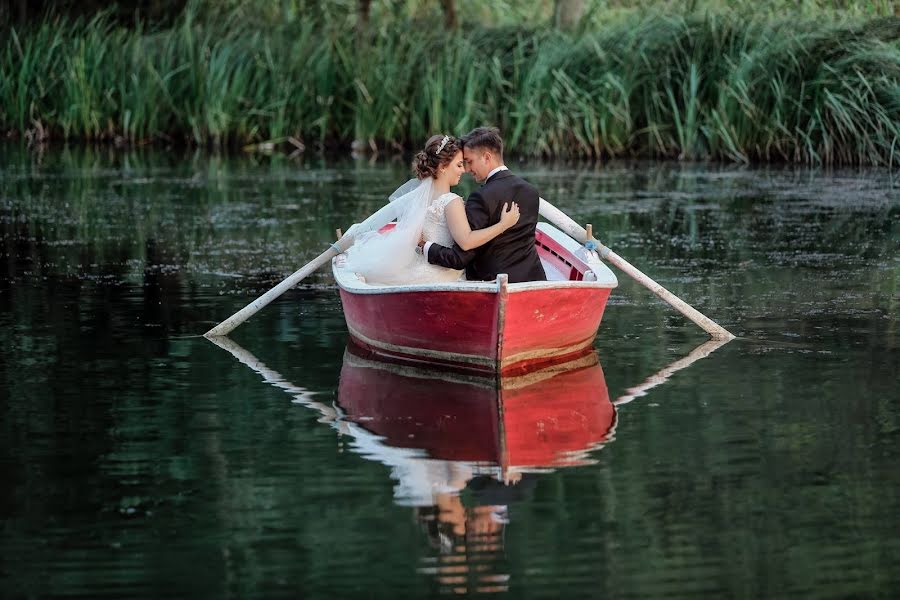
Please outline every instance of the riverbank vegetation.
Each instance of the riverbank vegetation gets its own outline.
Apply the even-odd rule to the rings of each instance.
[[[122,144],[168,143],[220,147],[393,150],[411,147],[438,130],[460,133],[485,122],[498,125],[517,154],[582,157],[652,157],[836,164],[900,165],[900,21],[889,2],[845,2],[842,11],[811,2],[717,3],[705,2],[664,3],[648,1],[589,3],[577,26],[564,30],[552,26],[553,3],[535,3],[532,9],[478,9],[456,6],[457,24],[448,23],[439,3],[420,10],[405,2],[374,3],[362,20],[354,2],[332,0],[332,11],[314,10],[301,1],[264,3],[234,0],[215,5],[190,1],[176,18],[161,24],[136,20],[127,23],[109,11],[93,16],[53,15],[23,24],[8,24],[0,45],[0,128],[7,136],[39,141],[48,139],[107,140]]]

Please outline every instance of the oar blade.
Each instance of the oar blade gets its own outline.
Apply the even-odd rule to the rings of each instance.
[[[208,331],[203,335],[208,338],[227,335],[257,312],[308,276],[339,253],[339,249],[333,246],[308,263],[277,285],[230,317]]]

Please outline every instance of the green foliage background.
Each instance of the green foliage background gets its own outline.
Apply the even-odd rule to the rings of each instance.
[[[900,162],[900,23],[890,2],[592,2],[576,32],[560,32],[551,27],[552,3],[458,3],[459,28],[445,28],[439,3],[374,2],[368,23],[361,24],[354,1],[205,1],[190,2],[170,25],[140,20],[123,25],[120,13],[77,17],[53,15],[9,30],[0,41],[0,130],[32,140],[56,138],[114,141],[135,144],[162,142],[218,147],[251,145],[299,147],[399,149],[415,146],[435,132],[461,133],[483,123],[502,128],[510,148],[518,154],[577,157],[651,157],[887,165]]]

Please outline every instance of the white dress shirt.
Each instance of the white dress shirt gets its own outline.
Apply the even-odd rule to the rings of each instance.
[[[491,171],[488,175],[485,181],[485,183],[495,174],[497,173],[508,169],[509,168],[504,165],[500,165]]]

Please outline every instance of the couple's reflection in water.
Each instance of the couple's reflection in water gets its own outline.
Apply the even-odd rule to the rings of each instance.
[[[395,503],[414,507],[415,517],[436,551],[420,571],[433,574],[448,591],[505,591],[509,581],[504,565],[504,531],[516,503],[531,496],[540,471],[590,462],[588,452],[607,442],[613,434],[616,416],[596,353],[591,351],[574,360],[524,375],[497,380],[496,376],[472,376],[386,362],[368,356],[351,344],[345,352],[336,402],[351,430],[357,452],[391,467]]]
[[[505,527],[515,516],[516,505],[532,496],[541,473],[593,463],[593,452],[613,440],[617,421],[616,405],[628,402],[719,347],[724,342],[708,342],[611,402],[598,356],[592,348],[580,356],[521,375],[501,378],[441,371],[425,366],[387,362],[349,343],[345,352],[335,404],[322,403],[303,388],[291,384],[228,338],[216,338],[212,340],[261,375],[265,381],[292,394],[297,402],[319,411],[359,455],[386,465],[394,482],[393,497],[396,504],[411,507],[415,519],[434,550],[419,566],[419,572],[434,576],[444,592],[505,592],[510,584],[504,545]]]

